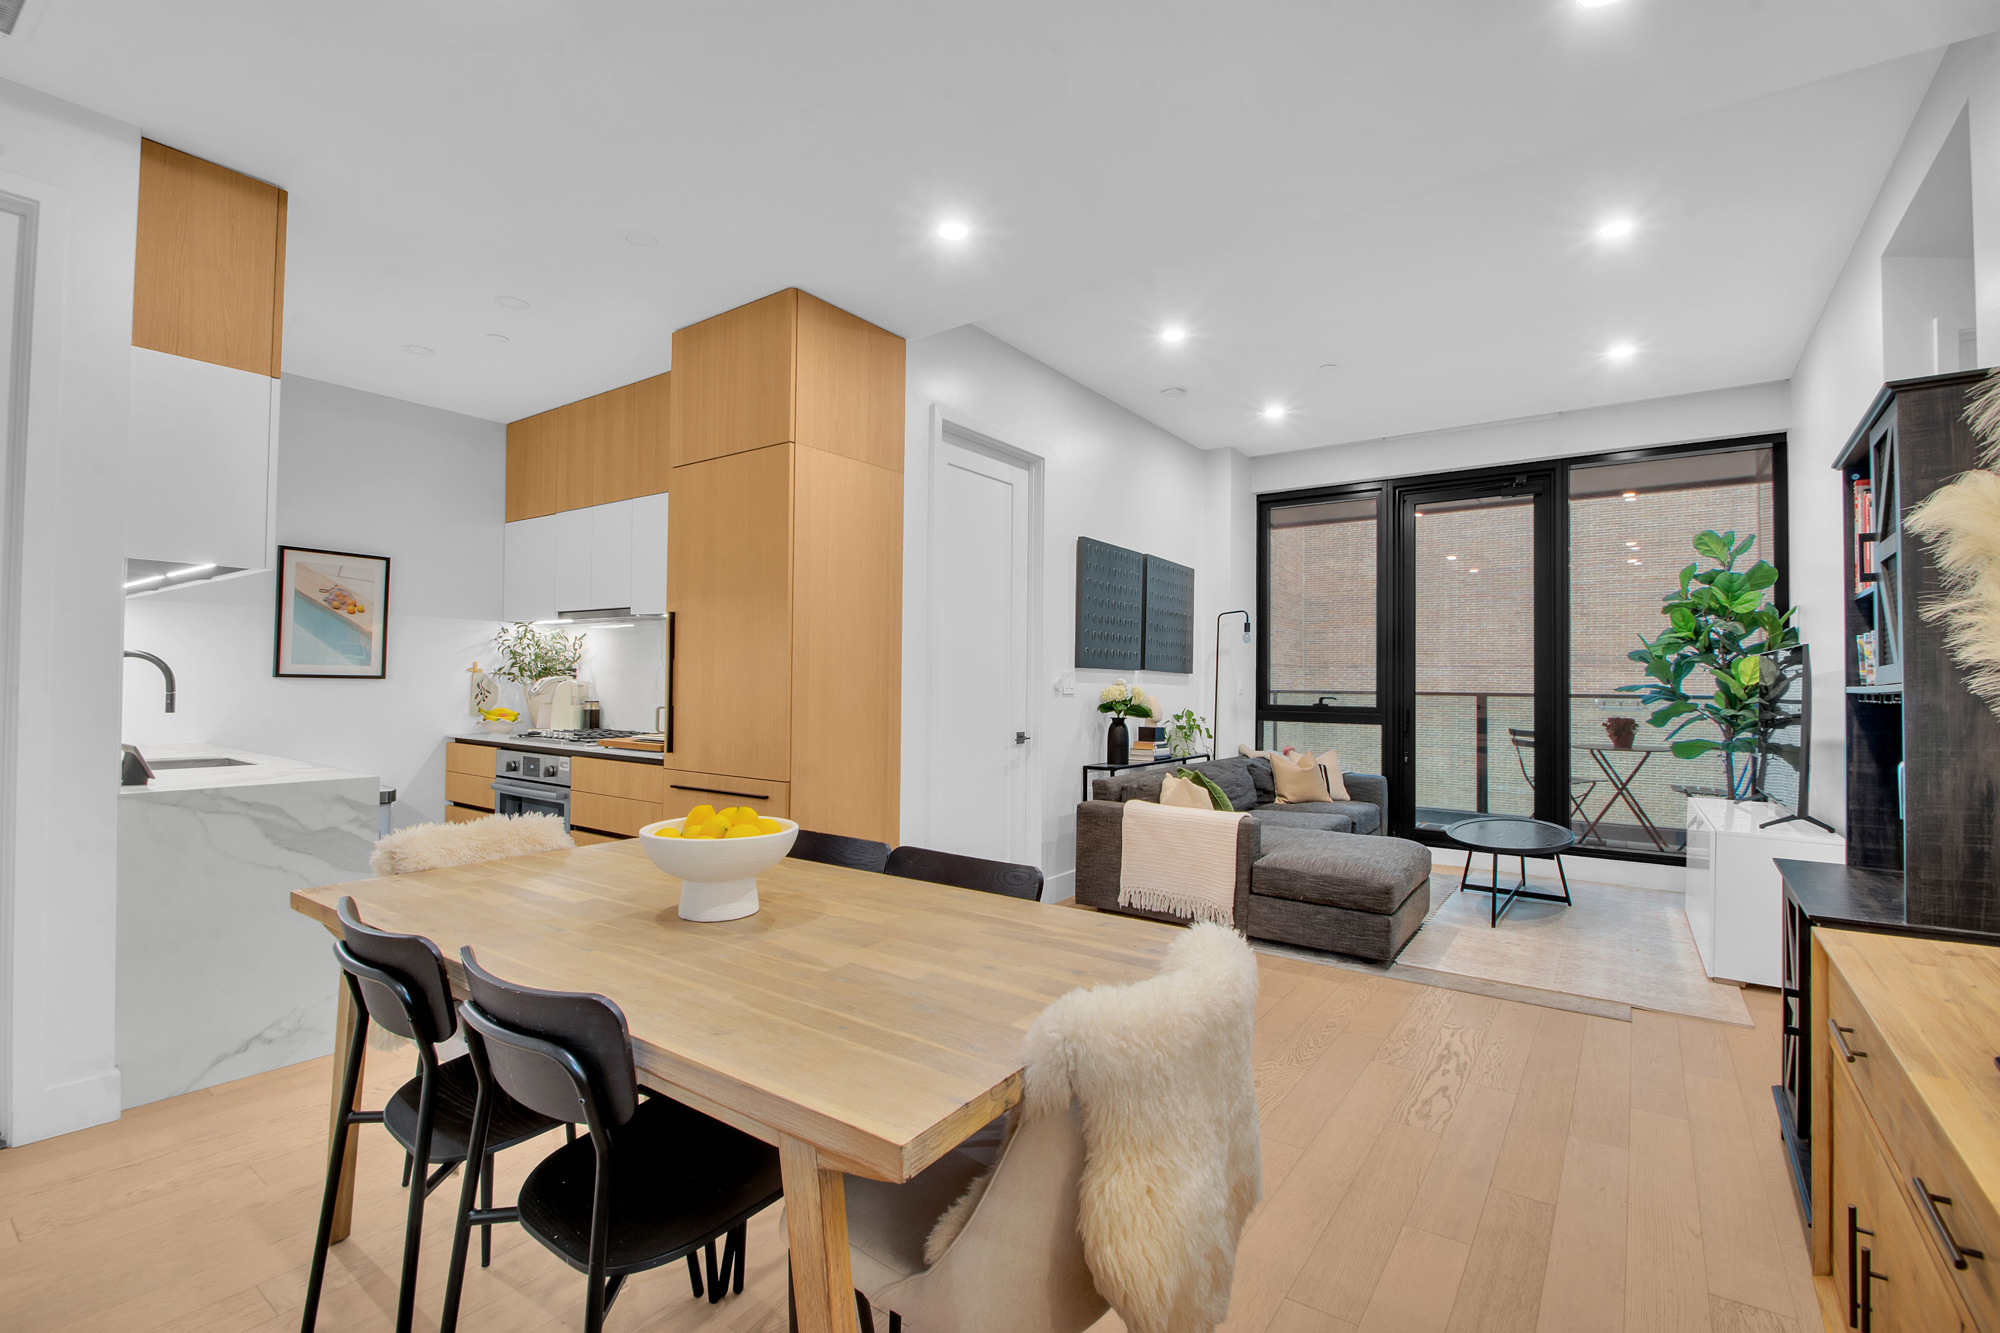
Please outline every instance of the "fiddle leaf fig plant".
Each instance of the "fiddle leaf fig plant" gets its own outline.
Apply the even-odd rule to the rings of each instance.
[[[1760,559],[1746,570],[1736,568],[1757,538],[1708,530],[1693,538],[1693,549],[1712,564],[1691,563],[1680,571],[1678,588],[1663,595],[1662,613],[1670,622],[1659,635],[1627,655],[1644,669],[1646,681],[1619,687],[1655,708],[1648,721],[1657,728],[1675,724],[1668,736],[1674,756],[1687,760],[1712,751],[1722,753],[1733,796],[1747,795],[1754,776],[1755,756],[1789,717],[1778,705],[1790,682],[1779,656],[1800,643],[1790,610],[1779,612],[1766,595],[1778,580],[1777,568]],[[1714,685],[1711,697],[1691,694],[1688,687],[1697,670],[1703,668]],[[1690,727],[1703,722],[1714,725],[1720,738],[1675,739]]]

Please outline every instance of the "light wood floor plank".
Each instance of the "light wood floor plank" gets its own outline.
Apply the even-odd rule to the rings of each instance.
[[[1408,1211],[1441,1138],[1435,1134],[1392,1121],[1379,1133],[1346,1195],[1333,1208],[1332,1217],[1288,1293],[1290,1298],[1344,1319],[1360,1323],[1381,1279],[1382,1270],[1398,1240]]]
[[[1473,1076],[1474,1083],[1510,1092],[1516,1091],[1525,1070],[1542,1010],[1533,1006],[1505,1000],[1497,1002],[1497,1012],[1486,1030]]]
[[[1310,1145],[1361,1074],[1372,1062],[1381,1038],[1350,1030],[1338,1033],[1326,1051],[1281,1100],[1263,1115],[1261,1127],[1263,1138],[1302,1147]]]
[[[1434,1035],[1452,1006],[1455,993],[1427,987],[1409,1006],[1396,1027],[1385,1037],[1376,1058],[1388,1063],[1419,1069],[1428,1056]]]
[[[1618,1147],[1625,1147],[1629,1138],[1629,1115],[1631,1108],[1632,1056],[1632,1024],[1593,1016],[1585,1018],[1584,1035],[1569,1130],[1570,1135]]]
[[[1477,1029],[1442,1025],[1435,1030],[1425,1060],[1418,1066],[1418,1076],[1408,1096],[1398,1109],[1397,1116],[1406,1124],[1436,1133],[1443,1133],[1466,1087],[1482,1033]]]
[[[1467,1260],[1467,1245],[1406,1226],[1400,1230],[1359,1326],[1359,1333],[1444,1333]]]
[[[1536,1328],[1538,1333],[1620,1333],[1626,1323],[1624,1290],[1627,1262],[1628,1150],[1573,1136],[1567,1143],[1562,1182],[1554,1214]]]
[[[1494,1169],[1504,1142],[1517,1094],[1474,1085],[1466,1089],[1462,1101],[1445,1130],[1406,1219],[1408,1225],[1471,1245],[1484,1210]]]
[[[1378,978],[1363,1009],[1349,1025],[1349,1030],[1380,1038],[1387,1038],[1403,1020],[1405,1014],[1418,997],[1434,989],[1388,978]]]
[[[1789,1317],[1796,1313],[1747,1120],[1735,1078],[1720,1079],[1688,1074],[1686,1084],[1700,1212],[1705,1271],[1710,1292],[1731,1301]]]
[[[1282,1041],[1266,1047],[1266,1052],[1253,1066],[1260,1116],[1276,1106],[1316,1064],[1359,1011],[1369,993],[1369,978],[1357,977],[1354,982],[1336,988]]]
[[[1265,1333],[1355,1333],[1356,1325],[1290,1300],[1284,1301]]]
[[[1460,1282],[1449,1325],[1450,1333],[1535,1333],[1555,1210],[1554,1206],[1499,1190],[1492,1190]]]
[[[1738,1304],[1723,1297],[1711,1295],[1710,1324],[1715,1333],[1799,1333],[1800,1326],[1796,1320],[1755,1307]]]
[[[1632,1105],[1656,1114],[1686,1119],[1686,1111],[1677,1019],[1673,1015],[1634,1009],[1632,1017]]]
[[[1686,1120],[1635,1109],[1628,1155],[1628,1216],[1625,1295],[1625,1327],[1628,1333],[1709,1333],[1708,1291],[1701,1240],[1701,1222],[1690,1128]]]
[[[1508,1134],[1494,1172],[1493,1187],[1552,1204],[1557,1198],[1584,1033],[1584,1015],[1565,1011],[1543,1010],[1521,1087],[1517,1094]]]

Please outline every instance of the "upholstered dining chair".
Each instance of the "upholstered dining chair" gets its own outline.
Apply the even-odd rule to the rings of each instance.
[[[1024,1041],[1028,1060],[1023,1102],[1010,1113],[1003,1144],[990,1168],[976,1152],[955,1149],[904,1185],[847,1176],[845,1200],[858,1314],[865,1333],[873,1333],[873,1308],[889,1312],[892,1333],[907,1319],[919,1328],[964,1333],[1079,1333],[1115,1307],[1131,1333],[1193,1333],[1214,1328],[1225,1316],[1237,1242],[1260,1188],[1255,1092],[1250,1055],[1256,996],[1256,962],[1245,941],[1227,929],[1201,923],[1175,939],[1157,976],[1136,983],[1070,992],[1039,1015]]]

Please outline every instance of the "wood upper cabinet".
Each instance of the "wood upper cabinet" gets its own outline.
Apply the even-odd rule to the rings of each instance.
[[[674,656],[669,676],[674,748],[664,756],[668,768],[782,781],[789,777],[791,758],[792,509],[794,445],[782,444],[674,469],[668,540],[668,609],[674,617]]]
[[[903,465],[905,340],[797,289],[788,289],[675,332],[673,362],[679,376],[671,408],[670,455],[676,467],[790,441],[899,472]]]
[[[666,373],[511,423],[507,431],[507,522],[665,492],[668,479],[667,441],[671,373]]]
[[[141,140],[132,342],[135,346],[276,378],[280,375],[287,196],[282,189],[155,142]]]

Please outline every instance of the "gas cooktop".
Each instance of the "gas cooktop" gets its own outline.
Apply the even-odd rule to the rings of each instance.
[[[636,731],[596,728],[592,729],[563,729],[537,730],[515,733],[515,739],[553,741],[569,743],[584,743],[608,739],[617,739],[630,737],[640,734]]]

